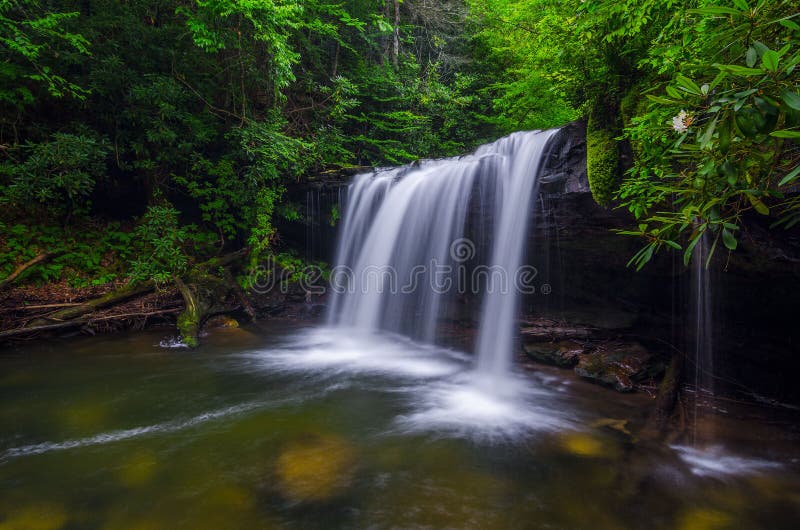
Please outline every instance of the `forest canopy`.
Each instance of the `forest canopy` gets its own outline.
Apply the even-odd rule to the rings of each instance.
[[[580,117],[588,121],[588,169],[593,195],[600,204],[629,209],[639,225],[625,233],[643,238],[645,245],[632,262],[641,267],[660,249],[679,249],[688,259],[703,233],[727,249],[736,249],[743,216],[752,211],[788,228],[800,221],[800,198],[792,192],[798,181],[800,23],[795,2],[779,0],[336,0],[62,0],[0,0],[0,278],[43,252],[55,257],[28,270],[27,281],[66,281],[78,286],[128,279],[167,281],[193,264],[227,251],[248,247],[252,261],[281,249],[276,218],[302,219],[302,213],[286,199],[286,190],[325,170],[406,163],[422,157],[453,156],[514,130],[557,127]]]

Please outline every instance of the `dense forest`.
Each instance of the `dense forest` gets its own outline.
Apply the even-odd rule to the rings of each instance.
[[[0,5],[0,275],[9,283],[61,282],[73,288],[117,282],[170,282],[209,258],[247,248],[251,265],[269,255],[286,252],[274,224],[277,217],[302,221],[304,213],[286,199],[286,189],[322,172],[359,166],[396,165],[421,158],[457,155],[514,130],[557,127],[580,117],[588,122],[588,172],[593,195],[599,204],[628,209],[639,222],[625,234],[641,237],[644,245],[631,264],[641,267],[660,249],[681,251],[689,262],[693,246],[708,232],[715,247],[735,250],[742,217],[750,210],[769,217],[779,229],[800,222],[800,198],[791,192],[799,178],[800,96],[797,91],[800,29],[796,3],[788,0],[341,0],[54,1],[5,0]]]

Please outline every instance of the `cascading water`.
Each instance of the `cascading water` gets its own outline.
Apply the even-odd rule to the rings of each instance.
[[[517,279],[522,262],[528,220],[538,191],[538,175],[548,142],[557,131],[515,133],[478,149],[474,154],[458,158],[422,162],[416,165],[358,175],[350,186],[337,255],[337,270],[346,272],[348,282],[339,286],[343,292],[334,294],[330,307],[329,324],[372,332],[382,330],[400,333],[427,342],[435,340],[437,321],[447,298],[460,288],[453,268],[476,255],[474,241],[481,235],[468,233],[468,211],[472,197],[477,193],[482,207],[488,206],[481,222],[490,223],[488,263],[482,265],[486,272],[477,348],[477,373],[501,379],[509,370],[517,319],[518,299]]]

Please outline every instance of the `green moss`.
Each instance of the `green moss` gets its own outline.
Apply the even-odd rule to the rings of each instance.
[[[589,184],[593,197],[598,204],[607,205],[611,200],[619,184],[619,152],[614,134],[607,130],[595,127],[594,120],[590,118],[587,130],[587,169]]]
[[[199,343],[198,337],[199,331],[199,319],[196,312],[188,308],[179,315],[177,322],[177,326],[182,340],[184,344],[191,348],[197,347]]]

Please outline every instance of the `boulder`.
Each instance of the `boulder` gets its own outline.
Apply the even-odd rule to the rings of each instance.
[[[227,328],[239,328],[239,322],[235,319],[229,316],[225,315],[216,315],[211,317],[206,321],[204,325],[204,329]]]
[[[611,386],[616,390],[622,392],[630,392],[634,390],[636,382],[659,375],[665,369],[662,362],[640,344],[635,342],[626,343],[617,342],[600,345],[591,353],[581,356],[575,370],[576,374],[592,381]]]
[[[531,342],[523,344],[523,349],[526,354],[534,360],[541,363],[565,367],[572,367],[578,364],[581,354],[583,354],[588,350],[585,346],[577,342],[571,341],[563,341],[559,342]]]

